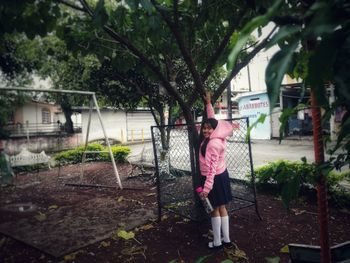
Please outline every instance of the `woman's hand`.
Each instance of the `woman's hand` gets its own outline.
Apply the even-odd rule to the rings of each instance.
[[[201,192],[200,195],[201,199],[203,200],[207,198],[208,197],[208,193],[204,192]]]

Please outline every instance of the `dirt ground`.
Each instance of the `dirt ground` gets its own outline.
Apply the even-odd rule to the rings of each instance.
[[[205,262],[220,262],[230,258],[235,262],[264,263],[266,257],[279,257],[282,262],[288,262],[289,255],[283,249],[288,243],[299,243],[311,245],[319,245],[319,239],[317,217],[317,207],[313,198],[302,198],[287,211],[283,206],[279,198],[271,194],[258,192],[258,203],[262,220],[259,220],[253,207],[235,211],[230,217],[230,234],[237,248],[212,252],[205,247],[211,236],[209,222],[193,222],[170,213],[164,213],[161,222],[157,222],[157,204],[156,185],[153,179],[137,176],[129,179],[132,166],[125,164],[117,166],[125,189],[118,190],[112,167],[107,163],[89,163],[84,166],[84,178],[79,178],[80,167],[74,165],[63,167],[59,174],[57,168],[28,174],[20,174],[16,176],[13,186],[1,188],[0,197],[0,262],[69,262],[83,263],[96,262],[193,262],[207,255]],[[329,231],[331,246],[350,240],[350,209],[331,206],[330,211]],[[108,187],[90,187],[68,186],[67,183],[100,184]],[[121,230],[134,233],[134,238],[126,239],[118,236]]]

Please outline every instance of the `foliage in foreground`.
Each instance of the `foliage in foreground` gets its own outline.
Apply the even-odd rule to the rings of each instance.
[[[80,146],[74,149],[61,152],[55,155],[54,159],[61,164],[73,164],[82,162],[82,157],[86,146]],[[111,148],[115,161],[121,163],[126,161],[126,158],[130,152],[130,148],[126,146],[112,146]],[[109,153],[105,152],[101,153],[91,153],[86,155],[86,161],[110,161]],[[92,143],[87,146],[87,151],[108,151],[108,148],[97,143]]]
[[[307,189],[313,189],[317,183],[317,170],[316,165],[307,163],[306,161],[300,162],[294,162],[283,160],[277,160],[279,161],[272,162],[255,170],[256,182],[257,186],[263,187],[269,185],[275,185],[279,191],[282,201],[287,209],[289,206],[290,202],[297,199],[302,188]],[[350,193],[339,183],[344,180],[345,180],[350,182],[350,171],[340,172],[330,171],[326,178],[331,199],[340,205],[344,205],[349,204],[350,198]]]

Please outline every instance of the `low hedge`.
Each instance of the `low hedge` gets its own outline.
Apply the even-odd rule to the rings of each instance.
[[[315,164],[311,164],[304,162],[295,162],[283,160],[279,160],[253,170],[256,178],[256,186],[263,188],[269,185],[276,186],[282,199],[284,205],[288,208],[291,201],[292,201],[298,198],[301,188],[306,189],[314,189],[317,183],[317,168]],[[331,171],[325,176],[328,187],[330,198],[341,205],[349,205],[348,201],[350,200],[350,193],[339,183],[344,180],[350,181],[350,171],[340,173],[335,171]]]
[[[86,146],[79,146],[77,148],[61,152],[54,155],[54,159],[61,164],[73,164],[82,162],[82,157]],[[130,148],[126,146],[121,146],[112,146],[111,148],[115,161],[120,162],[125,162],[127,157],[130,152]],[[110,161],[109,153],[103,153],[86,153],[86,161]],[[100,144],[96,143],[92,143],[87,146],[87,151],[108,151],[108,147],[105,147]]]

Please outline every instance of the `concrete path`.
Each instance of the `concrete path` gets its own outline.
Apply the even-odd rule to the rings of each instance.
[[[279,140],[255,140],[251,142],[253,162],[255,168],[277,160],[281,160],[300,161],[302,157],[306,157],[307,161],[310,163],[314,162],[314,151],[312,141],[290,140],[283,140],[280,145]]]
[[[308,162],[314,162],[314,158],[313,147],[312,142],[308,141],[283,141],[279,144],[278,140],[255,140],[251,142],[251,144],[253,161],[254,167],[258,167],[274,161],[283,159],[293,161],[300,161],[302,157],[306,157]],[[128,145],[131,149],[131,156],[135,156],[140,155],[144,147],[147,149],[152,148],[152,142],[146,142],[143,144],[132,144]]]

